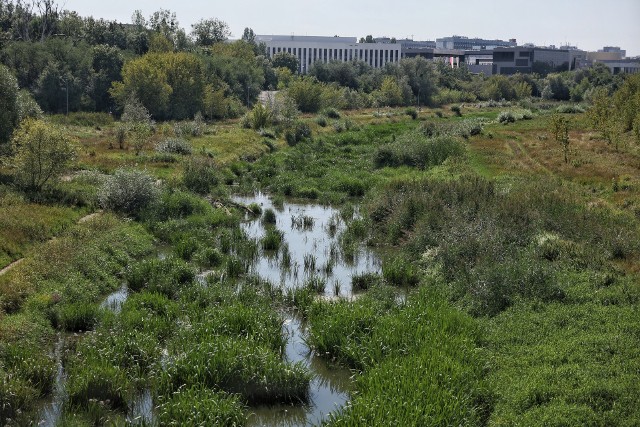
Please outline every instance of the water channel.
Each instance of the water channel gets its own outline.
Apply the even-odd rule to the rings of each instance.
[[[260,193],[252,197],[235,197],[234,201],[245,205],[258,204],[264,212],[269,209],[275,211],[275,227],[282,233],[284,249],[272,254],[264,250],[251,268],[251,273],[285,288],[296,288],[313,277],[327,282],[324,293],[327,298],[343,297],[352,298],[351,277],[357,274],[381,272],[381,261],[363,245],[347,256],[341,250],[339,236],[347,227],[338,210],[333,207],[309,204],[305,205],[287,202],[275,207],[269,197]],[[302,320],[293,313],[284,313],[283,333],[287,340],[285,356],[289,362],[303,362],[314,376],[310,386],[310,399],[307,405],[290,406],[286,405],[253,408],[248,421],[248,426],[299,426],[318,425],[332,413],[347,404],[352,385],[351,371],[334,365],[314,353],[305,343],[306,326]],[[248,218],[242,226],[249,238],[259,240],[265,236],[266,228],[262,220]]]
[[[340,248],[339,236],[346,227],[339,211],[328,206],[285,203],[277,208],[265,194],[258,194],[252,197],[235,197],[234,201],[245,205],[258,204],[265,210],[270,209],[275,212],[275,227],[283,233],[282,246],[288,249],[273,254],[263,250],[250,268],[249,272],[284,288],[294,288],[302,285],[307,279],[318,278],[332,285],[325,288],[325,298],[352,298],[351,279],[353,275],[381,271],[381,261],[364,246],[360,246],[348,256],[344,256]],[[307,330],[304,321],[292,312],[284,311],[282,332],[287,341],[284,356],[291,363],[302,362],[312,373],[309,402],[303,405],[280,405],[251,407],[247,425],[251,427],[266,426],[278,426],[295,427],[321,424],[332,413],[344,406],[348,401],[353,385],[351,372],[347,369],[334,365],[314,353],[305,342]],[[38,425],[54,427],[60,421],[66,396],[65,391],[66,374],[62,362],[62,354],[71,335],[60,334],[53,352],[58,368],[54,393],[51,400],[44,404],[40,412]],[[143,423],[153,425],[153,399],[150,390],[143,390],[131,403],[131,410],[126,420],[133,424]],[[120,289],[107,296],[100,307],[119,313],[130,292],[124,284]],[[260,218],[247,217],[242,226],[248,238],[258,240],[265,236],[266,228]],[[166,248],[157,252],[160,258],[166,257]],[[207,273],[199,275],[199,279],[204,285]],[[282,262],[285,255],[288,262]]]

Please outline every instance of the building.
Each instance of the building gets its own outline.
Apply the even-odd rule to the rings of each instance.
[[[500,74],[531,73],[536,72],[541,74],[556,71],[575,69],[577,63],[586,57],[586,52],[578,50],[555,49],[551,48],[535,47],[516,47],[514,48],[498,48],[493,51],[493,74]]]
[[[510,39],[509,41],[499,40],[492,40],[477,38],[471,38],[455,35],[450,37],[438,38],[436,40],[436,49],[473,50],[491,50],[500,47],[516,47],[517,45],[516,39]]]
[[[388,63],[398,63],[402,56],[401,45],[397,43],[358,43],[356,37],[297,36],[269,35],[257,35],[256,42],[265,44],[267,53],[270,58],[281,52],[287,52],[297,57],[299,61],[299,73],[306,74],[313,64],[317,62],[327,63],[331,61],[347,62],[352,61],[362,61],[375,68],[382,68]]]

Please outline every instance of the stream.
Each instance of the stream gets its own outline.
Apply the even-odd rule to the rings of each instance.
[[[254,203],[260,205],[263,211],[271,208],[275,213],[275,227],[283,233],[283,244],[288,250],[280,250],[276,253],[266,253],[262,249],[261,254],[251,268],[251,273],[286,289],[301,286],[306,280],[317,278],[326,281],[324,295],[328,298],[352,298],[351,279],[353,275],[381,271],[381,261],[362,244],[346,257],[340,246],[339,236],[346,226],[338,210],[331,207],[311,204],[299,204],[286,202],[276,208],[268,196],[259,193],[253,197],[235,197],[233,201],[247,205]],[[331,414],[348,403],[349,393],[353,388],[351,371],[335,365],[315,354],[305,343],[306,325],[295,313],[284,312],[283,334],[287,339],[285,358],[291,362],[302,362],[314,376],[310,386],[310,399],[308,404],[295,406],[289,405],[263,406],[252,409],[247,426],[299,426],[320,425]],[[260,239],[267,233],[261,218],[248,218],[242,226],[250,239]],[[290,259],[285,263],[283,253],[287,253]],[[310,258],[313,262],[313,268],[309,268]]]
[[[263,210],[272,209],[275,213],[275,225],[282,234],[283,250],[268,252],[262,250],[251,267],[251,273],[285,288],[294,288],[302,285],[306,280],[318,278],[327,282],[324,292],[326,298],[352,298],[351,281],[352,275],[381,271],[381,261],[370,251],[363,246],[357,247],[346,257],[340,247],[339,236],[346,227],[338,211],[331,207],[309,204],[284,203],[280,208],[274,207],[270,199],[263,193],[252,197],[235,197],[233,201],[247,205],[255,203],[261,206]],[[309,402],[305,404],[250,407],[247,425],[251,427],[266,426],[278,426],[295,427],[321,424],[332,413],[346,405],[353,387],[351,371],[336,365],[317,355],[305,343],[307,329],[303,320],[293,312],[284,311],[282,332],[287,341],[284,356],[289,363],[304,363],[313,376],[310,386]],[[65,387],[66,375],[61,359],[69,340],[78,337],[60,333],[57,339],[53,353],[57,366],[55,389],[50,399],[42,405],[38,418],[38,426],[54,427],[60,422],[66,397]],[[154,406],[151,390],[142,390],[131,403],[127,423],[154,425]],[[119,313],[130,292],[124,284],[122,287],[106,297],[100,307]],[[249,238],[259,240],[265,235],[265,228],[260,218],[247,218],[242,227]],[[198,279],[202,284],[206,283],[206,272],[199,275]],[[167,247],[157,252],[160,259],[166,256]]]

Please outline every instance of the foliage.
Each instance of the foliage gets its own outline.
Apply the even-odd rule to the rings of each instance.
[[[136,216],[146,207],[152,203],[158,196],[158,191],[154,179],[144,171],[137,170],[117,169],[114,174],[107,179],[100,189],[98,196],[100,204],[103,208],[128,215]]]
[[[151,53],[125,63],[122,70],[122,82],[115,82],[110,92],[115,99],[122,105],[130,94],[134,94],[156,119],[171,119],[182,120],[194,116],[197,112],[202,110],[205,92],[204,64],[201,59],[193,54],[168,52],[166,53]]]
[[[304,76],[296,79],[291,82],[288,89],[288,93],[291,98],[295,100],[299,110],[306,113],[314,113],[320,110],[322,106],[322,93],[323,89],[321,84],[313,77]]]
[[[0,143],[9,142],[13,129],[19,124],[19,117],[17,105],[19,89],[17,81],[8,68],[0,63]]]
[[[231,32],[227,23],[216,18],[210,19],[203,19],[192,25],[192,35],[195,39],[195,43],[200,46],[207,46],[226,41],[231,34]]]
[[[565,164],[569,163],[568,162],[568,157],[570,140],[569,137],[569,130],[571,126],[570,121],[565,117],[557,114],[551,117],[551,133],[556,141],[562,145],[564,157]]]
[[[157,152],[164,153],[173,154],[188,155],[192,153],[192,149],[191,144],[187,141],[183,139],[179,138],[168,138],[156,144],[155,149]]]
[[[286,68],[293,74],[297,74],[299,67],[299,62],[298,58],[294,55],[290,53],[286,52],[280,52],[273,56],[272,61],[272,66],[275,68]]]
[[[199,194],[208,194],[212,188],[216,186],[219,182],[218,169],[213,161],[209,159],[195,158],[197,159],[192,159],[185,164],[183,176],[183,184],[189,190]]]
[[[12,141],[12,150],[14,154],[13,163],[16,170],[16,182],[22,187],[28,190],[38,191],[62,174],[75,157],[75,147],[69,138],[60,130],[40,120],[27,119],[20,126],[14,135]]]

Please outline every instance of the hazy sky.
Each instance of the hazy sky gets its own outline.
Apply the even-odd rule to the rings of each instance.
[[[503,39],[516,38],[519,44],[530,42],[540,45],[558,45],[568,43],[585,50],[595,50],[611,45],[625,48],[629,56],[640,56],[640,0],[455,0],[406,0],[397,2],[388,0],[347,1],[343,0],[285,0],[277,1],[255,0],[191,0],[187,1],[163,0],[58,0],[67,9],[76,11],[81,15],[99,17],[129,23],[134,10],[140,9],[146,17],[160,8],[168,9],[176,13],[181,26],[190,32],[192,24],[203,18],[216,17],[228,23],[234,37],[241,37],[244,27],[250,27],[258,34],[333,35],[362,37],[368,34],[401,38],[412,37],[416,40],[432,39],[453,35]]]

